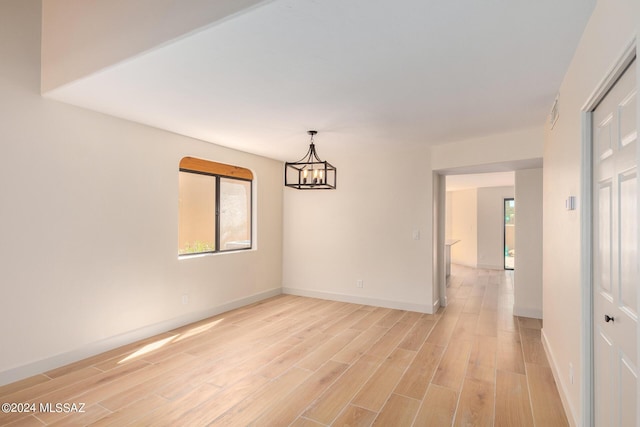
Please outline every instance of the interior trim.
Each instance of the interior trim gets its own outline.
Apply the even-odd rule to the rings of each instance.
[[[187,156],[181,159],[178,167],[182,170],[188,170],[192,171],[224,176],[249,180],[253,180],[253,173],[248,169],[242,167],[225,164]]]
[[[582,360],[581,385],[582,426],[595,426],[594,401],[594,370],[593,313],[592,244],[592,151],[592,112],[606,95],[626,69],[636,57],[637,40],[635,36],[622,51],[617,60],[610,68],[583,105],[581,112],[582,131],[581,152],[581,189],[580,217],[581,229],[580,233],[581,251],[580,281],[582,292],[581,304],[582,308]],[[559,380],[560,388],[564,389],[563,382]]]

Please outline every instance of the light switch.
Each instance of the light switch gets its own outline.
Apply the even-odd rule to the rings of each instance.
[[[575,210],[576,208],[576,197],[574,196],[569,196],[565,201],[565,206],[566,210]]]
[[[413,236],[413,240],[420,240],[420,230],[416,230],[418,229],[414,230],[413,229],[412,238]]]

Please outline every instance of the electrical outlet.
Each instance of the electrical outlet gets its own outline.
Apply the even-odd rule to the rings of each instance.
[[[358,288],[362,288],[364,287],[363,282],[363,280],[362,279],[358,279],[356,282],[356,287]]]
[[[183,305],[187,305],[189,302],[189,298],[188,294],[183,294],[182,297],[182,303]]]

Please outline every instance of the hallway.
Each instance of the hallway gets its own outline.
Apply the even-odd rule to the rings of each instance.
[[[428,340],[449,341],[445,354],[432,383],[439,384],[438,377],[464,378],[459,392],[460,396],[455,413],[455,425],[536,426],[564,426],[568,424],[550,367],[541,342],[542,320],[513,316],[512,310],[514,298],[513,271],[475,269],[452,264],[452,273],[449,279],[447,293],[449,304]],[[452,381],[449,386],[458,387],[458,383]]]

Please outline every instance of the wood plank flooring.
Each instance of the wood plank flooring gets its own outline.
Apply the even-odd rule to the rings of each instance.
[[[35,413],[0,413],[0,425],[29,426],[54,425],[122,426],[126,425],[165,426],[329,426],[564,426],[568,424],[540,338],[541,320],[513,317],[513,277],[511,272],[470,269],[453,265],[448,290],[449,306],[434,315],[285,295],[244,307],[48,372],[0,388],[0,402],[35,404]],[[50,403],[83,404],[83,413],[42,411],[40,405]]]

